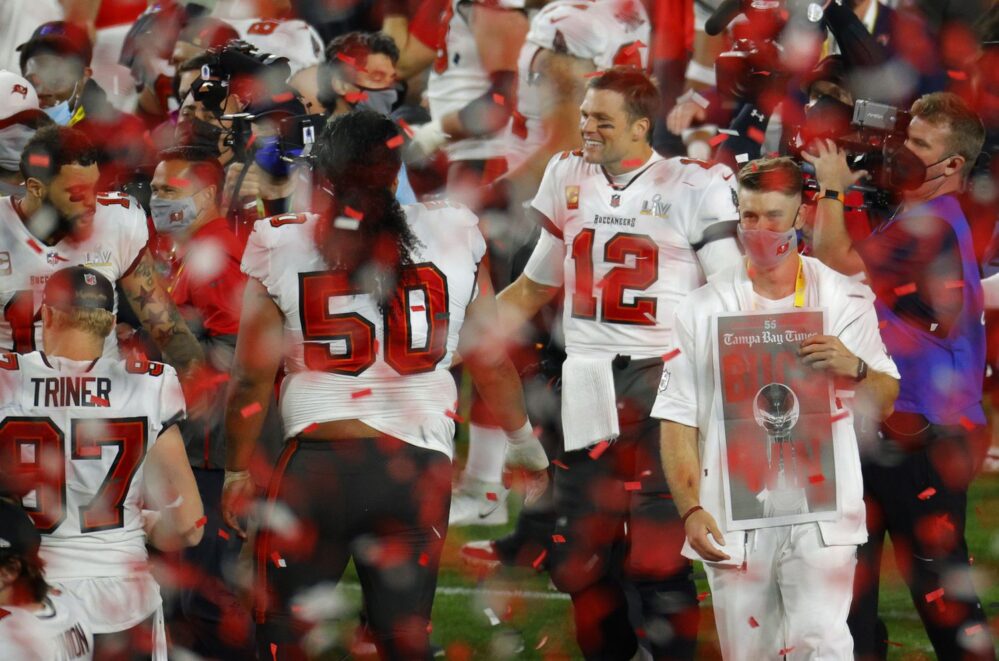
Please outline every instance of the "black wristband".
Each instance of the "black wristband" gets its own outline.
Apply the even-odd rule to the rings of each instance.
[[[857,382],[860,382],[867,378],[868,372],[868,367],[865,361],[864,361],[858,357],[859,362],[856,375],[853,379]]]
[[[827,189],[819,199],[830,199],[835,200],[845,205],[845,198],[844,194],[838,191],[830,189]]]

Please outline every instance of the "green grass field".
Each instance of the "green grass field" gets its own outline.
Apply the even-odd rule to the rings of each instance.
[[[461,564],[457,551],[465,541],[503,535],[513,524],[511,515],[511,526],[454,528],[449,531],[433,613],[434,641],[444,647],[448,659],[547,659],[580,658],[574,640],[569,600],[550,588],[547,576],[527,569],[506,571],[482,581]],[[981,475],[970,491],[967,537],[976,570],[976,584],[992,624],[993,636],[999,637],[999,475]],[[907,590],[895,569],[890,550],[886,549],[881,592],[881,611],[889,629],[889,659],[911,661],[934,658],[932,650],[913,608]],[[703,601],[698,659],[719,659],[709,597]],[[346,601],[356,606],[360,597],[355,578],[347,578],[341,590]],[[698,593],[707,592],[707,586],[702,572],[698,567]],[[341,628],[342,635],[348,635],[354,626],[353,621]]]

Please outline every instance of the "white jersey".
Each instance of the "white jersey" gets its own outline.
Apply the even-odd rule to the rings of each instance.
[[[477,296],[476,275],[486,247],[475,215],[465,207],[444,201],[404,206],[409,225],[417,240],[412,266],[403,272],[401,288],[384,316],[371,296],[357,293],[345,273],[329,271],[313,240],[319,218],[311,214],[288,215],[257,221],[249,238],[242,262],[243,271],[263,284],[283,314],[286,343],[285,367],[288,374],[282,383],[281,404],[286,437],[292,437],[311,425],[333,420],[358,419],[373,428],[411,444],[452,455],[457,390],[449,371],[468,305]]]
[[[565,287],[564,326],[566,350],[569,356],[603,357],[624,354],[639,358],[661,356],[670,344],[673,309],[690,292],[706,282],[697,251],[713,241],[734,236],[738,216],[732,171],[724,165],[709,165],[683,158],[664,159],[655,153],[645,164],[621,176],[610,178],[601,166],[586,163],[579,152],[563,152],[550,160],[532,206],[545,217],[543,228],[553,237],[557,248],[540,257],[540,249],[548,239],[543,236],[523,273],[539,283]],[[563,266],[555,271],[555,261]]]
[[[225,19],[240,35],[242,39],[256,47],[259,51],[288,59],[292,76],[301,69],[324,62],[324,52],[323,43],[316,29],[301,19],[291,19],[281,20],[254,18]]]
[[[38,611],[10,606],[0,607],[0,648],[4,661],[85,661],[93,658],[93,634],[81,604],[70,595],[52,588]]]
[[[713,318],[722,313],[753,309],[756,303],[752,285],[743,263],[737,263],[691,294],[677,309],[673,348],[680,350],[666,365],[651,416],[697,428],[699,461],[704,471],[699,482],[699,502],[715,519],[726,545],[715,544],[731,558],[719,564],[741,565],[747,553],[747,531],[730,529],[732,518],[725,505],[723,417],[714,379],[715,343],[711,329]],[[801,256],[801,274],[805,283],[804,308],[824,308],[827,334],[838,338],[849,351],[864,360],[870,368],[898,380],[899,372],[886,350],[879,331],[873,293],[868,287],[829,268],[816,259]],[[817,522],[826,546],[863,544],[867,539],[860,458],[854,426],[854,399],[844,395],[842,403],[847,415],[834,415],[832,429],[839,519]],[[701,559],[687,541],[682,554],[689,559]],[[793,310],[794,298],[790,297],[783,304]],[[773,301],[768,309],[778,309],[779,303]]]
[[[448,0],[447,8],[440,21],[446,32],[438,47],[427,85],[426,95],[429,102],[431,116],[436,119],[460,110],[489,90],[491,83],[488,73],[483,67],[470,23],[472,7],[478,0]],[[486,159],[503,156],[502,141],[497,138],[468,138],[448,144],[445,148],[450,160],[469,160]],[[515,10],[524,9],[524,0],[495,0],[485,4],[491,7]]]
[[[516,168],[546,140],[542,122],[545,112],[542,96],[543,88],[552,84],[539,77],[536,61],[540,52],[546,50],[592,62],[598,71],[617,65],[631,65],[648,69],[651,23],[641,0],[600,0],[585,2],[577,0],[557,0],[544,6],[531,20],[530,29],[519,54],[517,109],[511,118],[505,139],[510,170]]]
[[[67,236],[53,246],[48,246],[31,233],[13,197],[0,198],[0,307],[4,311],[0,323],[0,350],[24,353],[43,348],[40,317],[42,291],[49,276],[56,271],[71,266],[82,265],[97,271],[114,283],[131,271],[141,256],[148,239],[145,213],[134,199],[122,193],[102,193],[97,196],[97,204],[91,230],[86,238]],[[105,342],[104,356],[117,356],[116,334],[111,332]],[[115,312],[119,305],[115,294]]]
[[[174,369],[161,363],[100,358],[94,361],[75,361],[34,352],[24,355],[0,353],[0,445],[5,455],[17,459],[21,473],[36,487],[22,501],[42,535],[41,555],[46,564],[46,577],[50,582],[95,577],[125,577],[146,572],[147,553],[141,512],[144,459],[161,433],[184,417],[184,397]]]

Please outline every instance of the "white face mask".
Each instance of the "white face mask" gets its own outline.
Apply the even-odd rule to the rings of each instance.
[[[163,199],[153,195],[150,200],[150,210],[154,223],[154,227],[158,232],[170,234],[183,232],[194,222],[198,215],[198,211],[192,196],[176,199]]]
[[[35,133],[36,129],[20,124],[13,124],[0,130],[0,168],[10,171],[18,171],[20,162],[20,157],[27,143]]]
[[[42,109],[58,126],[68,126],[73,116],[74,109],[70,107],[69,100],[75,98],[78,84],[73,86],[73,90],[68,98],[48,108]]]

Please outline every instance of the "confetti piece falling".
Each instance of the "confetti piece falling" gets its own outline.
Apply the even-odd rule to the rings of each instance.
[[[240,409],[240,413],[243,418],[247,418],[256,414],[260,413],[262,410],[262,405],[258,402],[254,402]]]
[[[681,353],[681,351],[679,348],[675,348],[662,356],[663,361],[666,362],[670,361]]]
[[[349,206],[345,206],[344,211],[345,215],[356,220],[362,220],[364,215],[361,211],[356,210]]]
[[[561,461],[559,460],[553,460],[552,463],[555,466],[564,470],[569,470],[569,467]]]
[[[819,474],[815,475],[811,475],[808,479],[811,484],[818,484],[824,482],[825,478],[823,474]]]
[[[557,544],[565,543],[565,541],[566,541],[564,536],[560,534],[553,534],[552,537],[552,541]]]
[[[367,93],[362,91],[363,92],[354,92],[345,94],[344,98],[349,104],[354,105],[368,99]]]
[[[609,441],[604,440],[598,443],[590,450],[589,455],[591,459],[595,460],[599,458],[606,450],[610,445]]]
[[[917,285],[913,282],[897,287],[893,290],[895,295],[899,297],[915,293],[917,290]]]
[[[849,416],[849,410],[843,410],[836,414],[831,417],[831,422],[834,423],[844,419]]]
[[[755,618],[755,617],[750,616],[748,623],[751,628],[758,628],[759,624]]]
[[[43,252],[41,247],[37,243],[34,239],[27,239],[27,243],[35,252],[40,254]]]
[[[712,137],[709,141],[709,145],[712,147],[716,147],[726,140],[728,136],[722,133],[720,133]]]
[[[419,557],[418,562],[421,566],[427,566],[429,562],[429,555],[426,553],[421,553]]]
[[[641,482],[639,481],[624,482],[624,491],[637,491],[641,489]]]
[[[274,103],[284,103],[290,101],[294,99],[294,95],[290,92],[284,92],[271,97]]]
[[[629,159],[621,161],[621,166],[627,168],[635,168],[640,166],[645,162],[641,159],[637,158],[635,159]]]
[[[944,594],[944,588],[941,588],[925,594],[924,598],[927,603],[932,603],[942,598]]]
[[[532,563],[532,567],[536,570],[540,570],[541,567],[547,555],[547,550],[542,550],[541,552],[535,559]]]
[[[498,497],[496,493],[494,492],[487,492],[486,495],[487,500],[488,500],[492,502],[498,502]]]
[[[454,411],[449,410],[445,412],[446,417],[450,418],[454,420],[460,424],[464,422],[464,419]]]
[[[965,428],[967,431],[971,431],[975,428],[976,424],[966,417],[962,416],[959,422],[961,426]]]
[[[979,634],[983,629],[982,624],[979,623],[969,627],[964,630],[964,633],[969,636],[973,636]]]
[[[218,536],[224,540],[229,540],[230,536],[228,532],[220,528],[217,532]]]
[[[945,289],[954,289],[963,288],[965,284],[963,280],[955,280],[951,281],[945,281]]]
[[[351,393],[351,399],[357,399],[369,396],[373,393],[371,388],[368,388]]]
[[[918,499],[924,501],[929,499],[936,494],[936,489],[932,487],[927,488],[917,495]]]
[[[585,73],[583,77],[588,79],[601,76],[605,73],[602,71],[595,71],[593,72]]]
[[[51,161],[49,156],[44,154],[31,154],[28,159],[28,163],[32,166],[43,167],[48,167]]]
[[[397,135],[386,141],[385,145],[391,149],[395,149],[401,146],[404,142],[404,138],[400,135]]]
[[[778,653],[779,656],[785,656],[791,653],[795,648],[792,646],[793,647],[782,648]]]
[[[308,433],[314,431],[318,429],[319,425],[317,422],[313,422],[306,427],[301,431],[304,433]]]
[[[710,596],[710,592],[704,591],[706,592],[702,592],[697,595],[697,600],[698,602],[702,602]]]
[[[284,559],[280,555],[277,551],[273,551],[270,556],[272,561],[275,566],[281,568],[285,568],[287,565]]]
[[[499,618],[491,608],[488,607],[484,609],[484,612],[489,621],[491,626],[497,626],[502,622]]]
[[[205,526],[208,520],[208,516],[203,516],[197,520],[194,525],[195,528],[201,528]]]
[[[759,144],[763,143],[765,139],[765,135],[763,131],[756,127],[749,127],[747,131],[747,137],[751,140]]]
[[[541,649],[547,644],[548,640],[548,636],[545,636],[541,638],[541,639],[534,648],[535,650],[539,650]]]
[[[412,139],[415,134],[413,130],[409,124],[405,121],[399,118],[397,121],[398,126],[402,129],[407,136]]]
[[[95,396],[91,396],[90,402],[96,406],[105,407],[109,407],[110,403],[107,399]]]

